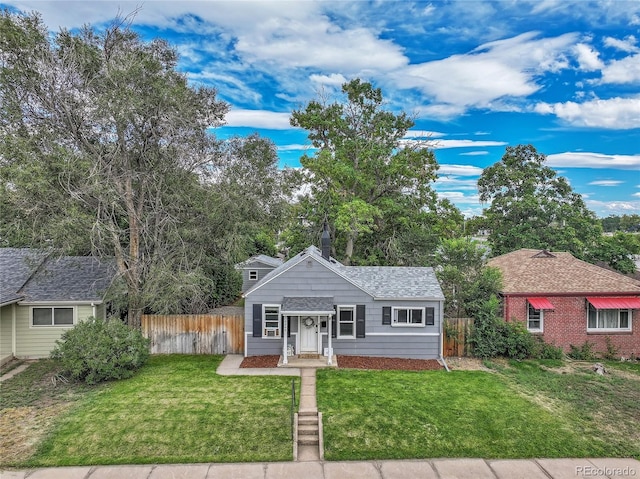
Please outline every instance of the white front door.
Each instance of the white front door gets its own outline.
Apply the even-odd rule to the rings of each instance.
[[[300,353],[317,353],[318,318],[310,316],[302,316],[300,319],[299,332],[300,330]]]

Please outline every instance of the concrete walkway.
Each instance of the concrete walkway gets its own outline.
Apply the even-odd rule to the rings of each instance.
[[[18,374],[27,369],[30,364],[30,363],[27,362],[18,366],[0,377],[0,383],[12,378],[13,377]]]
[[[434,479],[551,479],[604,478],[630,479],[640,477],[640,461],[629,459],[550,459],[516,460],[448,459],[402,461],[312,462],[217,464],[117,466],[75,467],[12,471],[0,471],[0,479],[233,479]]]
[[[239,368],[244,358],[242,355],[226,355],[225,357],[218,367],[217,374],[225,376],[236,375],[248,375],[252,376],[265,375],[296,376],[300,376],[300,368]]]

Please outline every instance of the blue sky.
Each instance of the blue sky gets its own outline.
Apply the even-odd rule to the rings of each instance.
[[[220,98],[231,104],[226,126],[215,131],[219,137],[257,132],[275,141],[283,166],[299,166],[299,158],[309,145],[304,131],[289,127],[290,113],[320,95],[331,100],[336,98],[341,84],[357,76],[381,88],[391,110],[411,113],[417,122],[409,138],[429,137],[440,165],[440,177],[435,186],[440,196],[451,199],[468,217],[482,211],[475,184],[483,168],[500,160],[507,146],[530,143],[547,156],[547,164],[564,176],[599,216],[640,213],[640,0],[437,1],[173,1],[119,2],[110,0],[77,2],[59,1],[12,1],[1,4],[24,11],[38,10],[52,31],[84,25],[104,26],[119,12],[126,14],[141,6],[131,25],[145,38],[163,37],[181,53],[180,67],[192,82],[216,87]]]

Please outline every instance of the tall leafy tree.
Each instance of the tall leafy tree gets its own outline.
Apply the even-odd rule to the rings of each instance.
[[[404,113],[396,114],[385,109],[381,90],[356,78],[342,86],[346,100],[331,103],[314,99],[303,109],[294,111],[290,120],[292,125],[307,130],[309,138],[316,149],[313,155],[304,155],[301,160],[310,190],[300,201],[293,220],[286,236],[297,250],[305,244],[317,242],[325,218],[329,222],[333,239],[334,254],[346,264],[407,264],[424,262],[424,253],[433,250],[438,234],[435,227],[438,203],[430,184],[436,177],[437,164],[433,153],[426,144],[403,144],[401,140],[415,123]],[[441,204],[441,208],[454,216],[460,213],[450,204]]]
[[[515,147],[507,147],[504,155],[500,161],[489,167],[485,168],[478,182],[478,187],[481,201],[490,202],[490,206],[484,212],[487,226],[490,230],[489,240],[494,256],[522,248],[536,248],[570,252],[580,258],[585,258],[586,254],[598,241],[602,231],[594,213],[587,208],[581,196],[573,191],[566,179],[557,175],[553,169],[545,165],[546,157],[538,152],[532,145],[519,145]]]
[[[488,252],[484,246],[468,237],[463,238],[443,238],[435,254],[436,273],[445,297],[445,316],[450,318],[463,317],[474,317],[482,310],[483,304],[491,295],[497,296],[502,288],[502,279],[500,271],[496,268],[488,267],[486,263]]]
[[[3,202],[14,206],[22,204],[11,217],[20,223],[2,226],[8,229],[43,220],[46,238],[59,245],[59,239],[72,237],[75,226],[90,241],[93,252],[115,257],[119,272],[126,285],[129,324],[138,328],[152,273],[167,262],[167,252],[171,251],[176,264],[186,264],[188,257],[178,240],[181,234],[175,209],[184,203],[179,193],[187,185],[193,186],[194,175],[216,157],[217,143],[207,130],[221,123],[228,106],[217,99],[214,89],[190,87],[184,75],[176,71],[177,54],[164,40],[144,42],[121,21],[99,33],[88,27],[76,34],[63,30],[51,38],[38,15],[17,15],[5,11],[0,18],[1,68],[0,72],[2,147]],[[31,208],[26,208],[26,199],[38,190],[38,186],[18,179],[39,170],[47,172],[42,189],[50,194],[31,196]],[[48,211],[54,211],[53,221],[47,221]],[[84,238],[78,248],[87,248]],[[61,215],[69,220],[60,224]]]

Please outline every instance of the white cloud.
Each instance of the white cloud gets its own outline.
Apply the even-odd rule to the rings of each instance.
[[[632,196],[635,197],[640,197],[640,192],[636,192],[638,193],[633,193]]]
[[[443,164],[440,163],[438,173],[439,175],[448,174],[460,176],[481,176],[483,169],[475,166],[469,165]]]
[[[333,73],[329,75],[323,75],[313,74],[309,77],[312,82],[322,85],[327,85],[332,86],[339,87],[348,81],[342,74]]]
[[[603,64],[599,57],[599,53],[590,47],[591,46],[581,43],[574,46],[576,54],[581,70],[586,71],[595,71],[601,69],[603,66]]]
[[[487,151],[474,151],[472,152],[466,152],[460,153],[460,155],[465,156],[482,156],[487,155],[490,153]]]
[[[248,127],[270,129],[281,130],[294,128],[289,124],[290,113],[283,113],[261,110],[231,109],[228,113],[225,118],[227,122],[226,126],[239,127]]]
[[[441,137],[446,135],[445,133],[433,131],[417,130],[408,130],[404,137],[405,139],[414,138],[428,139]]]
[[[392,74],[395,81],[401,89],[419,89],[437,105],[424,107],[427,113],[446,117],[461,113],[468,108],[475,107],[483,108],[492,107],[492,103],[507,97],[526,97],[541,89],[535,81],[535,76],[547,72],[555,72],[568,67],[567,53],[575,42],[577,35],[572,33],[565,34],[557,37],[536,39],[538,32],[528,32],[515,37],[486,43],[466,54],[453,55],[441,60],[407,66]],[[500,105],[501,110],[506,105]]]
[[[286,145],[280,145],[276,147],[280,151],[300,151],[315,150],[316,148],[309,144],[290,144]]]
[[[437,193],[440,198],[444,198],[448,199],[453,202],[463,204],[479,204],[479,195],[467,195],[463,192],[459,191],[438,191]]]
[[[433,149],[438,149],[461,148],[479,147],[504,146],[508,144],[507,142],[497,141],[483,141],[465,140],[439,139],[434,141]]]
[[[626,57],[620,60],[615,60],[609,63],[602,71],[602,77],[599,83],[608,84],[625,84],[634,83],[640,81],[640,54],[634,54]]]
[[[640,201],[610,201],[586,200],[585,202],[588,208],[595,212],[598,216],[603,217],[610,215],[634,214],[640,211]]]
[[[610,187],[617,186],[625,182],[617,180],[597,180],[589,183],[588,184],[588,185],[599,186]]]
[[[636,52],[640,50],[636,44],[636,38],[632,35],[628,35],[624,40],[620,40],[612,37],[606,37],[604,40],[604,44],[609,47],[615,48],[622,51],[629,52]]]
[[[556,167],[577,168],[607,168],[627,170],[640,170],[640,155],[609,155],[600,153],[584,152],[565,152],[563,153],[546,155],[546,163],[550,166]]]
[[[552,104],[546,103],[539,103],[533,108],[537,113],[546,114],[552,114],[574,126],[587,127],[597,127],[611,129],[630,129],[637,128],[640,123],[640,97],[632,98],[623,98],[617,97],[605,100],[596,99],[582,103],[570,102]]]

